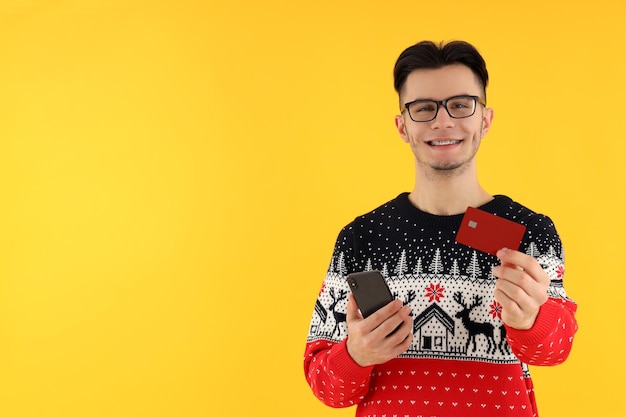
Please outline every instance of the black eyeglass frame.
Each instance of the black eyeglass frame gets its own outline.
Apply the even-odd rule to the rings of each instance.
[[[470,117],[474,115],[477,107],[477,103],[481,104],[486,107],[486,101],[479,96],[471,95],[457,95],[440,101],[429,99],[418,99],[405,104],[403,108],[401,113],[406,110],[410,118],[415,122],[429,122],[436,119],[439,111],[440,107],[444,107],[446,111],[450,117],[456,119],[460,119]],[[474,103],[474,108],[472,113],[466,116],[457,117],[452,115],[448,109],[447,104],[450,100],[458,99],[461,98],[469,98],[473,99]],[[435,103],[437,107],[434,115],[431,119],[425,120],[415,120],[411,115],[409,107],[416,103]]]

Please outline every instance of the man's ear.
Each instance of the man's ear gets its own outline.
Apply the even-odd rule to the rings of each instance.
[[[409,138],[407,133],[406,128],[404,117],[400,114],[395,116],[395,124],[399,134],[402,139],[405,143],[410,143]]]
[[[494,112],[493,108],[486,108],[483,113],[482,119],[483,117],[481,132],[481,138],[485,137],[490,129],[493,120]]]

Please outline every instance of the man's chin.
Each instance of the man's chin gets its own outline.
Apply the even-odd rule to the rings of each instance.
[[[456,162],[441,163],[433,165],[430,165],[430,175],[433,179],[437,177],[442,178],[451,178],[456,177],[461,175],[467,171],[471,165],[470,161],[462,162],[454,161]]]
[[[435,171],[440,171],[444,172],[453,171],[460,169],[465,164],[456,162],[450,162],[450,163],[431,165],[431,168]]]

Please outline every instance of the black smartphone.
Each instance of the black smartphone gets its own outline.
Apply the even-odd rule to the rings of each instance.
[[[353,294],[358,307],[364,318],[369,316],[382,307],[395,300],[385,280],[380,271],[363,271],[349,274],[347,278],[348,284]]]

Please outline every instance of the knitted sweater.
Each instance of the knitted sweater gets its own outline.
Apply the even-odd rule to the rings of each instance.
[[[549,300],[542,306],[533,328],[526,330],[509,329],[500,319],[501,307],[493,296],[495,280],[491,268],[500,263],[496,257],[454,242],[463,215],[437,216],[421,211],[410,203],[406,192],[393,200],[358,218],[342,229],[336,242],[331,262],[315,305],[307,340],[304,362],[306,379],[317,397],[330,407],[348,407],[357,404],[356,417],[387,417],[538,416],[533,387],[527,365],[556,365],[567,359],[577,327],[574,315],[577,305],[566,295],[563,285],[564,262],[561,242],[554,225],[548,217],[538,214],[502,195],[479,208],[525,225],[527,229],[520,250],[536,258],[550,277]],[[348,273],[372,269],[382,271],[393,294],[412,307],[414,342],[404,354],[381,365],[362,367],[355,363],[347,352],[346,302],[349,291],[346,279]]]

